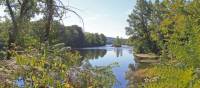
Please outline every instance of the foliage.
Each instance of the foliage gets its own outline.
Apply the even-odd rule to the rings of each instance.
[[[83,69],[82,63],[82,59],[80,55],[77,51],[72,51],[70,47],[76,48],[92,46],[102,46],[106,44],[106,39],[105,35],[101,34],[84,33],[81,27],[77,26],[78,25],[66,26],[62,25],[60,21],[61,21],[66,11],[72,12],[80,18],[81,18],[76,12],[67,7],[59,0],[1,0],[0,5],[6,5],[4,11],[10,15],[5,15],[5,21],[0,21],[0,59],[2,59],[7,55],[7,59],[11,59],[9,63],[4,63],[8,61],[7,60],[3,63],[7,65],[0,66],[0,73],[5,73],[0,75],[0,79],[5,78],[6,82],[9,81],[8,87],[15,87],[12,85],[16,85],[15,82],[18,78],[25,81],[25,87],[43,88],[44,87],[53,87],[57,88],[63,87],[67,88],[88,87],[110,87],[115,83],[115,78],[112,73],[111,66],[105,67],[92,67],[91,65]],[[39,15],[44,16],[39,20],[35,22],[34,18]],[[72,78],[73,74],[69,74],[77,72],[78,79]],[[0,87],[7,87],[7,83],[4,86],[4,83],[0,82],[1,83]],[[4,74],[6,74],[4,78]],[[14,67],[11,69],[9,68]],[[5,77],[10,76],[7,78]]]
[[[193,68],[183,68],[179,69],[181,68],[176,66],[172,66],[168,65],[170,66],[158,66],[148,69],[147,73],[146,74],[150,78],[146,78],[145,80],[145,84],[144,87],[147,88],[163,88],[161,87],[170,88],[186,88],[184,87],[189,88],[187,87],[194,88],[190,86],[193,86],[192,81],[194,81],[195,77],[193,71],[194,73]]]
[[[106,45],[106,36],[102,34],[100,34],[94,33],[96,34],[89,33],[85,33],[85,37],[86,43],[85,45],[90,47],[97,46],[102,46]]]
[[[200,65],[198,64],[200,61],[199,57],[200,53],[199,28],[199,18],[198,14],[200,12],[198,8],[200,7],[199,0],[194,0],[190,1],[184,0],[177,0],[173,1],[167,0],[163,0],[160,2],[157,0],[153,3],[148,2],[148,4],[146,0],[139,0],[134,12],[128,17],[133,20],[128,20],[131,28],[126,31],[132,35],[133,44],[136,49],[139,47],[147,47],[141,50],[157,53],[152,50],[152,47],[147,45],[151,45],[153,46],[151,42],[137,41],[142,38],[145,40],[149,40],[153,41],[157,45],[153,49],[159,49],[159,53],[161,56],[161,64],[155,65],[146,72],[146,77],[149,77],[149,80],[156,78],[154,77],[159,78],[153,81],[148,82],[144,82],[143,85],[146,88],[158,88],[162,87],[169,88],[198,88],[199,84],[198,70]],[[140,26],[143,22],[139,20],[146,20],[148,24],[146,25]],[[144,34],[149,35],[148,37],[140,37]],[[143,27],[147,27],[148,31],[144,31]],[[145,15],[138,16],[138,12]],[[146,10],[149,11],[148,14],[144,14]],[[143,19],[139,18],[143,17]]]
[[[59,32],[57,34],[59,38],[59,41],[57,42],[64,42],[66,46],[70,46],[75,48],[86,47],[100,46],[104,46],[106,43],[106,36],[103,34],[93,33],[95,34],[91,33],[83,32],[82,28],[76,25],[71,25],[73,26],[63,26],[63,28],[60,28]]]
[[[112,72],[112,68],[116,66],[116,64],[115,63],[108,66],[102,66],[92,67],[88,61],[80,67],[82,67],[82,69],[83,70],[79,69],[75,71],[75,73],[72,71],[74,73],[70,73],[75,75],[77,75],[73,77],[76,79],[72,80],[72,85],[76,88],[85,87],[83,88],[94,87],[102,87],[109,88],[113,86],[116,80],[114,74]],[[76,72],[76,71],[80,71],[78,72]]]
[[[16,55],[16,63],[21,67],[17,70],[16,74],[16,78],[21,76],[25,78],[27,83],[26,86],[35,86],[33,87],[49,86],[56,87],[61,86],[59,87],[66,85],[66,79],[63,78],[67,78],[66,73],[70,66],[73,66],[77,64],[75,63],[80,63],[80,61],[78,61],[80,57],[78,53],[77,52],[73,53],[67,52],[67,48],[63,47],[62,48],[63,44],[58,44],[51,47],[45,47],[43,46],[41,50],[45,50],[43,51],[39,51],[36,49],[29,48],[28,50],[24,51],[24,54],[22,55]]]
[[[130,35],[132,39],[133,44],[135,51],[135,52],[140,53],[150,53],[152,52],[158,54],[159,52],[159,47],[156,42],[152,39],[151,34],[152,33],[151,30],[153,30],[152,26],[150,25],[153,21],[152,22],[153,17],[152,14],[153,12],[152,7],[152,3],[145,0],[137,0],[137,3],[134,10],[133,11],[129,16],[128,20],[127,21],[129,24],[128,28],[127,26],[126,29],[127,35]]]
[[[122,39],[118,38],[120,37],[118,35],[117,38],[114,40],[113,45],[113,46],[117,47],[121,47],[122,43]]]
[[[56,45],[49,47],[42,47],[44,51],[41,51],[33,48],[29,48],[29,49],[25,51],[23,55],[16,55],[16,61],[19,66],[16,73],[15,74],[15,78],[13,79],[17,79],[17,77],[24,77],[26,84],[26,86],[39,87],[65,87],[67,86],[71,88],[84,87],[100,87],[98,86],[107,87],[111,87],[115,81],[115,76],[112,74],[111,65],[107,67],[93,67],[90,65],[85,64],[87,65],[85,66],[81,65],[82,60],[80,58],[82,57],[76,52],[70,52],[64,47],[64,44],[56,44]],[[80,66],[82,68],[77,68]],[[76,74],[75,78],[74,74]]]

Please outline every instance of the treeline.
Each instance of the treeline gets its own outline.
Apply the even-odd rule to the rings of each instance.
[[[106,45],[107,41],[106,43],[107,40],[105,35],[103,34],[93,33],[95,34],[91,33],[85,33],[85,41],[86,39],[85,43],[86,41],[85,45],[88,47],[98,46],[102,46]]]
[[[69,46],[75,48],[87,47],[102,46],[106,44],[106,36],[103,34],[94,33],[90,33],[84,32],[82,28],[77,25],[67,26],[65,26],[61,24],[60,23],[55,21],[54,23],[53,21],[52,31],[49,35],[49,44],[64,43],[65,43],[66,46]],[[32,26],[32,27],[24,31],[27,33],[22,36],[26,36],[26,38],[22,39],[20,39],[20,43],[21,47],[29,46],[29,44],[33,45],[37,43],[42,42],[44,39],[44,35],[42,35],[46,32],[43,30],[43,26],[44,24],[42,20],[40,21],[31,22],[28,24]],[[0,37],[1,39],[0,44],[0,48],[4,47],[2,46],[7,44],[6,43],[8,36],[6,38],[6,33],[8,33],[7,28],[6,29],[5,25],[11,25],[9,21],[5,22],[1,22],[0,25],[1,36]],[[31,40],[27,39],[31,37]]]
[[[65,46],[70,46],[74,48],[89,47],[102,46],[106,45],[106,36],[104,34],[92,33],[84,32],[81,27],[80,27],[76,25],[71,25],[73,26],[63,26],[57,34],[58,34],[59,42],[63,42],[67,45]]]
[[[120,43],[122,45],[129,45],[128,39],[122,38],[121,39],[118,35],[116,38],[111,37],[107,37],[107,44],[113,44],[113,45],[117,43]]]
[[[152,88],[168,87],[181,88],[188,87],[193,88],[197,88],[200,86],[199,81],[200,81],[199,76],[200,50],[200,21],[199,13],[200,15],[200,0],[155,0],[155,2],[151,2],[151,0],[137,0],[137,3],[133,11],[129,16],[128,21],[129,25],[126,29],[128,35],[131,35],[130,39],[135,49],[136,53],[154,53],[161,56],[161,61],[160,65],[153,66],[146,72],[148,77],[156,76],[158,79],[151,81],[145,83],[145,87]]]

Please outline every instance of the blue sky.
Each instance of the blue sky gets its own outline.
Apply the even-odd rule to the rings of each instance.
[[[69,5],[75,7],[79,9],[80,10],[76,10],[82,17],[84,20],[85,25],[84,30],[84,31],[89,32],[93,32],[93,33],[97,32],[98,33],[102,33],[106,35],[106,36],[113,37],[119,36],[124,38],[128,38],[127,37],[125,33],[125,28],[128,24],[127,25],[126,19],[128,18],[128,14],[130,14],[137,0],[62,0],[67,6],[68,2],[69,1]],[[65,25],[70,25],[77,24],[81,26],[82,26],[81,22],[79,19],[79,18],[72,14],[71,14],[67,16],[67,17],[64,21]]]
[[[114,37],[119,36],[124,38],[128,38],[127,37],[125,33],[125,28],[128,24],[126,21],[127,17],[128,19],[128,14],[130,14],[136,2],[136,0],[60,0],[63,1],[65,5],[69,5],[77,8],[80,10],[74,9],[77,13],[81,15],[83,19],[85,24],[84,31],[88,32],[97,33],[102,33],[109,37]],[[73,25],[75,24],[80,26],[83,27],[81,22],[79,18],[71,13],[67,13],[66,17],[64,19],[64,24],[67,25]],[[0,16],[6,15],[3,13],[3,9],[1,9],[5,7],[1,6],[0,5]]]

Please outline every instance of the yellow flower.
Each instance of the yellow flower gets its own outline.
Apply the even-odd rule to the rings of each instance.
[[[66,83],[65,88],[73,88],[73,86],[72,86],[68,83]]]

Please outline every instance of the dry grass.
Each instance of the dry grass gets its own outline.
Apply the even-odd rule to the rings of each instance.
[[[0,63],[0,81],[1,79],[0,83],[1,87],[0,85],[1,88],[3,84],[4,86],[2,87],[6,87],[11,85],[12,84],[14,83],[12,81],[13,79],[11,75],[16,71],[17,67],[15,60],[1,60]]]

